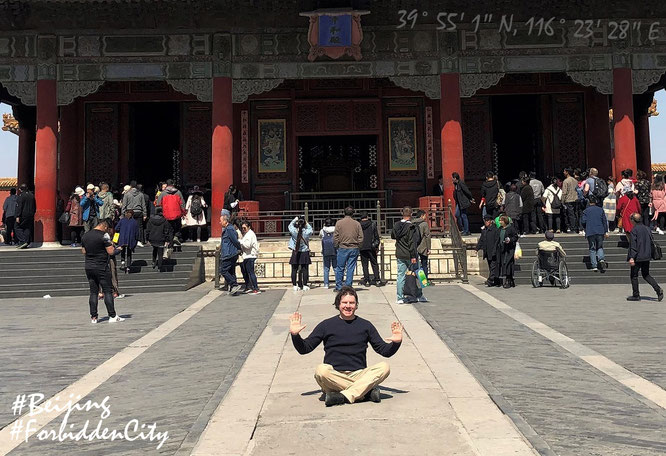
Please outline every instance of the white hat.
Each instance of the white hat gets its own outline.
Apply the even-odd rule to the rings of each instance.
[[[95,193],[99,193],[100,192],[100,188],[98,186],[94,186],[94,191]]]
[[[80,187],[76,187],[74,191],[74,193],[75,193],[80,196],[83,196],[84,192],[85,193],[83,189]]]
[[[94,190],[95,186],[92,184],[88,184],[86,188],[86,190]]]
[[[123,189],[123,194],[127,193],[131,188],[131,186],[129,185],[125,185]]]

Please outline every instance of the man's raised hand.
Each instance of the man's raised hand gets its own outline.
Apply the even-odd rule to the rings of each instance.
[[[296,312],[294,312],[290,317],[290,332],[292,335],[296,335],[300,333],[300,332],[307,326],[302,324],[302,317],[300,313]]]
[[[400,343],[402,340],[402,335],[403,327],[401,323],[397,322],[392,322],[391,327],[392,334],[390,338],[386,339],[389,342]]]

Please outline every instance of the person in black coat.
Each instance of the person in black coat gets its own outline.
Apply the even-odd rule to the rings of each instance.
[[[497,203],[497,200],[500,188],[497,180],[495,177],[493,172],[489,171],[486,175],[486,179],[481,187],[481,194],[482,198],[479,207],[480,209],[485,206],[487,214],[496,217],[499,213],[500,208]]]
[[[515,261],[514,257],[516,245],[519,238],[518,231],[510,221],[509,216],[503,215],[499,219],[498,253],[499,275],[500,279],[504,279],[503,284],[504,288],[515,287],[515,283],[513,278]]]
[[[232,184],[227,191],[224,196],[224,203],[223,208],[226,209],[233,215],[238,213],[240,208],[239,203],[241,201],[243,201],[243,193]]]
[[[471,204],[475,202],[473,196],[467,186],[460,178],[459,173],[455,172],[452,175],[452,179],[454,186],[454,190],[453,194],[455,203],[455,215],[458,226],[462,233],[462,235],[470,235],[467,211]]]
[[[162,214],[162,207],[159,206],[155,208],[155,215],[151,216],[146,227],[146,238],[153,248],[152,257],[152,264],[153,268],[157,267],[160,272],[162,271],[163,256],[165,246],[171,241],[173,234],[173,230],[171,226]]]
[[[439,174],[438,179],[438,183],[433,186],[432,195],[435,196],[443,196],[443,176]]]
[[[25,183],[19,187],[20,192],[17,198],[17,204],[15,218],[15,233],[18,240],[18,244],[17,248],[22,249],[28,248],[32,238],[32,234],[36,209],[36,205],[35,198],[32,192],[31,193]]]
[[[650,274],[649,268],[652,257],[652,247],[653,239],[649,228],[645,225],[641,223],[642,219],[641,214],[636,212],[630,216],[634,225],[630,233],[631,239],[627,259],[631,267],[630,278],[632,286],[632,295],[626,299],[629,301],[639,301],[640,297],[638,281],[638,272],[640,270],[645,281],[649,283],[653,288],[657,295],[658,301],[662,301],[664,294],[656,281]]]
[[[498,252],[499,238],[499,230],[491,215],[486,215],[484,218],[484,227],[481,232],[481,235],[476,246],[476,250],[483,250],[483,258],[488,261],[489,275],[486,284],[489,287],[500,286],[497,256]]]
[[[529,184],[529,177],[524,177],[522,181],[522,186],[520,191],[520,195],[523,204],[521,213],[522,219],[522,234],[535,234],[537,231],[536,221],[534,219],[534,193],[532,188]]]
[[[367,212],[362,212],[360,224],[363,231],[363,241],[360,247],[360,253],[363,272],[363,279],[361,282],[364,286],[368,287],[372,284],[379,286],[381,285],[381,278],[377,258],[377,254],[380,243],[380,239],[376,223],[370,220]],[[368,263],[372,266],[373,274],[372,278],[370,277]]]

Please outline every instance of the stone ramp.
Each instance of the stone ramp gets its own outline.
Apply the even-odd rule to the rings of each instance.
[[[327,408],[319,399],[320,391],[313,377],[314,367],[324,359],[322,346],[304,357],[295,351],[288,336],[288,315],[298,309],[307,325],[303,333],[306,337],[319,321],[336,314],[333,304],[334,293],[318,288],[307,293],[287,292],[226,397],[213,416],[192,454],[199,455],[269,455],[388,454],[396,451],[406,455],[535,455],[533,450],[462,365],[411,306],[397,309],[407,328],[401,349],[389,361],[391,374],[381,387],[383,401],[379,404],[367,402]],[[386,298],[394,295],[395,287],[386,287],[386,296],[377,287],[359,291],[359,315],[373,322],[383,337],[390,335],[390,323],[398,318]],[[378,362],[382,358],[369,348],[368,364]]]

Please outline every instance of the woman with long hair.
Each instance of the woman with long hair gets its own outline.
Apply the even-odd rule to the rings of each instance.
[[[652,220],[655,221],[656,232],[661,235],[663,235],[666,229],[666,193],[663,175],[656,175],[654,179],[654,183],[652,187],[652,193],[651,191],[652,200],[651,204],[653,213]]]
[[[289,249],[293,251],[289,262],[291,266],[291,278],[294,292],[301,290],[306,291],[310,289],[308,285],[309,277],[309,265],[311,264],[309,244],[309,239],[313,232],[312,228],[306,221],[304,217],[295,217],[289,225],[289,229],[291,236],[289,243]]]

